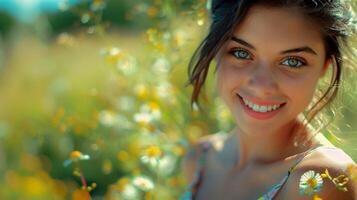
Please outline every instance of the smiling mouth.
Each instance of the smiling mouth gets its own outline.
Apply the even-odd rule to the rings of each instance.
[[[277,110],[284,106],[287,103],[273,103],[269,102],[269,103],[260,104],[254,103],[244,98],[238,94],[236,94],[241,100],[244,105],[249,109],[252,111],[259,113],[269,113]]]

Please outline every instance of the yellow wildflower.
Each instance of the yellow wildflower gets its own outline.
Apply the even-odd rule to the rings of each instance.
[[[314,200],[322,200],[322,198],[321,198],[316,194],[314,194],[313,199]]]
[[[345,191],[349,191],[348,190],[346,186],[349,181],[348,177],[347,177],[344,175],[339,175],[339,176],[332,179],[332,181],[335,185],[337,188],[338,189],[347,192]]]
[[[357,182],[357,165],[353,164],[349,164],[351,165],[348,165],[347,169],[347,173],[349,177],[350,177],[352,181]]]
[[[142,99],[146,98],[149,94],[148,88],[145,85],[141,84],[139,85],[137,85],[134,89],[136,94],[138,98]]]
[[[79,159],[82,155],[83,154],[79,151],[72,151],[70,154],[70,159],[75,160],[75,159]]]
[[[174,153],[175,154],[178,156],[181,156],[185,154],[185,148],[181,146],[174,146],[172,150]]]
[[[68,166],[73,162],[77,162],[81,160],[89,160],[90,158],[90,156],[89,155],[85,155],[83,154],[79,151],[75,150],[76,151],[72,151],[70,154],[70,158],[68,159],[64,162],[64,166]]]
[[[150,146],[144,150],[145,154],[150,157],[157,157],[161,156],[162,153],[159,147],[154,145]]]
[[[159,104],[153,101],[148,104],[149,108],[153,111],[156,110],[158,110],[160,106],[159,105]]]
[[[154,17],[158,15],[159,11],[156,7],[152,6],[148,8],[147,11],[147,15],[150,17]]]
[[[124,161],[128,160],[129,156],[129,154],[125,151],[119,151],[117,154],[117,159],[120,161]]]
[[[323,178],[327,178],[331,180],[332,180],[332,178],[329,173],[327,169],[325,169],[325,172],[321,174],[322,179]]]
[[[102,170],[104,174],[108,174],[112,172],[112,164],[110,160],[106,160],[103,162],[102,169]]]
[[[128,178],[124,177],[124,178],[119,179],[116,184],[115,186],[116,190],[121,191],[119,192],[123,191],[124,191],[124,190],[128,183],[129,185],[130,181]]]

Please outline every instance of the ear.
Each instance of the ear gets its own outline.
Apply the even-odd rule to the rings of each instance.
[[[320,78],[322,78],[325,74],[328,68],[332,63],[332,58],[327,58],[325,61],[320,73]]]

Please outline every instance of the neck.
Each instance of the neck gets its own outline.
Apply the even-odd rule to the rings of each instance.
[[[245,168],[250,165],[255,165],[274,162],[288,157],[304,151],[307,148],[303,146],[294,147],[294,140],[297,134],[298,135],[306,136],[307,132],[302,123],[296,120],[276,130],[264,131],[264,134],[254,133],[254,131],[244,132],[237,127],[235,130],[237,143],[237,159],[238,161],[235,168],[238,169]]]

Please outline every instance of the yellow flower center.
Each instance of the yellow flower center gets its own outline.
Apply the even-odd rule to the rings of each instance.
[[[145,154],[146,152],[147,156],[152,157],[159,157],[161,154],[162,153],[159,147],[155,146],[150,146],[152,147],[147,147],[149,148],[145,149]]]
[[[146,182],[142,180],[143,181],[138,182],[138,184],[140,187],[147,188],[149,184]]]
[[[321,198],[316,194],[314,194],[313,199],[314,200],[322,200],[322,198]]]
[[[70,154],[70,159],[73,160],[80,158],[82,154],[80,151],[72,151]]]
[[[158,110],[159,108],[160,107],[158,103],[154,102],[150,102],[149,105],[150,109],[153,110]]]
[[[315,188],[317,184],[317,180],[314,178],[309,178],[307,181],[308,184],[310,188]]]

